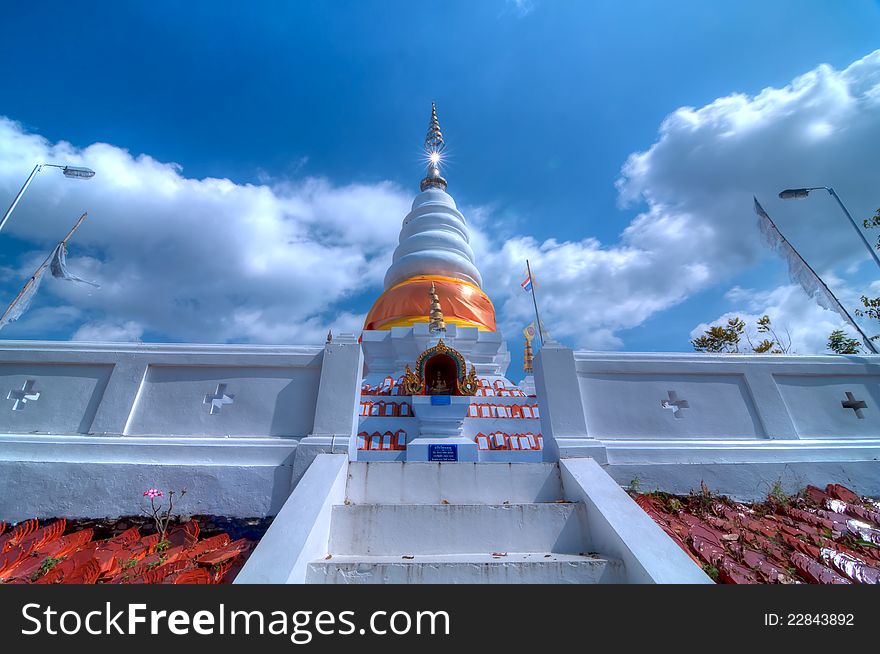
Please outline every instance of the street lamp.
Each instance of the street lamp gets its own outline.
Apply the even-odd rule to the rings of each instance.
[[[822,186],[816,187],[789,189],[784,190],[779,193],[779,197],[784,200],[791,199],[800,199],[808,197],[810,192],[816,190],[826,190],[837,202],[840,207],[868,250],[878,267],[880,267],[880,259],[865,237],[864,233],[857,225],[849,212],[839,197],[831,187]]]
[[[95,176],[95,171],[88,168],[80,167],[64,166],[62,169],[63,174],[67,177],[81,179],[89,179]]]
[[[68,178],[81,179],[89,179],[95,175],[95,171],[88,168],[82,167],[66,166],[54,164],[37,164],[34,168],[16,196],[0,222],[0,229],[1,231],[36,174],[44,167],[49,167],[61,169],[62,173]]]

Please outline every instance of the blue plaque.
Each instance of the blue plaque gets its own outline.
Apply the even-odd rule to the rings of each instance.
[[[428,444],[428,461],[449,462],[453,462],[458,461],[458,444]]]
[[[451,405],[451,400],[449,395],[431,395],[431,405]]]

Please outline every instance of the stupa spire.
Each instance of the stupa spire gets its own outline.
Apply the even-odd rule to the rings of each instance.
[[[442,159],[442,154],[445,149],[445,144],[436,111],[436,104],[432,102],[431,118],[424,143],[425,153],[428,161],[427,166],[427,174],[420,184],[420,190],[424,191],[431,187],[436,187],[446,191],[447,183],[440,173],[440,166]]]
[[[436,332],[446,332],[446,324],[444,320],[442,310],[440,306],[439,297],[436,290],[434,282],[432,282],[429,295],[431,300],[429,314],[429,330],[431,333]]]

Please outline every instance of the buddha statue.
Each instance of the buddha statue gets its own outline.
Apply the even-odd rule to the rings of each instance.
[[[440,370],[437,370],[436,377],[431,385],[430,392],[435,395],[447,395],[451,393],[451,390],[445,381],[442,377]]]

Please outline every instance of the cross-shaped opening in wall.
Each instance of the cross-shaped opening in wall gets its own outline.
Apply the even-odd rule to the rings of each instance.
[[[848,399],[841,401],[841,403],[843,408],[853,410],[858,419],[865,419],[862,410],[867,408],[866,402],[862,400],[856,400],[853,393],[849,392],[844,392]]]
[[[24,409],[28,401],[37,401],[40,397],[41,393],[34,390],[35,380],[27,380],[23,385],[21,389],[12,390],[7,394],[7,399],[15,401],[11,410],[19,411]]]
[[[668,399],[663,399],[660,401],[661,407],[672,411],[674,418],[679,419],[684,417],[682,410],[689,408],[689,404],[687,400],[679,399],[676,391],[670,391],[667,391]]]
[[[203,404],[210,405],[210,414],[217,414],[222,410],[222,406],[234,403],[235,394],[226,394],[227,384],[223,383],[218,383],[216,390],[213,394],[206,394]]]

